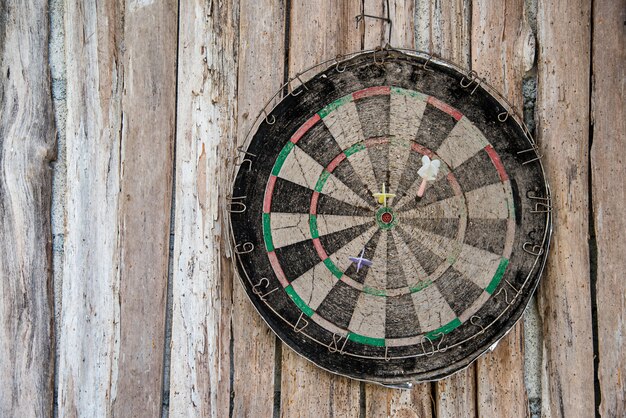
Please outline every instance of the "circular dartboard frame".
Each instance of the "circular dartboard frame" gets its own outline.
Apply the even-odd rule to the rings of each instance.
[[[499,341],[516,324],[536,287],[545,263],[551,232],[550,193],[536,143],[510,103],[476,74],[424,53],[389,48],[346,55],[312,67],[286,83],[263,108],[238,151],[232,193],[228,198],[232,247],[239,277],[254,306],[268,325],[288,346],[325,370],[357,379],[392,385],[440,379],[462,369]],[[401,211],[392,204],[368,208],[374,215],[368,231],[397,230],[406,244],[418,240],[440,240],[443,252],[431,257],[440,261],[426,271],[427,277],[392,288],[375,288],[355,279],[355,264],[345,263],[346,255],[359,256],[357,249],[365,247],[363,258],[372,258],[376,249],[365,241],[351,246],[348,253],[333,257],[366,228],[344,238],[325,239],[340,229],[320,225],[319,205],[339,207],[342,202],[331,197],[350,194],[335,182],[333,171],[356,163],[362,156],[384,146],[396,150],[395,158],[427,156],[442,161],[440,186],[433,186],[432,196],[447,187],[448,203],[437,208],[438,214],[454,212],[452,234],[447,238],[427,233],[430,226],[442,227],[443,219],[405,232]],[[400,131],[377,133],[375,119],[368,135],[345,137],[338,152],[319,139],[298,142],[319,125],[349,120],[359,106],[378,106],[377,97],[389,107],[391,100],[410,122],[412,109],[436,109],[448,124],[445,138],[430,142],[436,135],[407,139]],[[289,175],[289,161],[306,159],[305,145],[313,155],[319,149],[322,171],[310,170],[294,181]],[[335,281],[316,297],[310,286],[325,286],[317,272],[294,288],[293,282],[318,268]],[[376,309],[386,309],[392,320],[378,328],[374,319],[353,320],[347,327],[345,315],[376,316]],[[388,270],[403,264],[413,247],[407,244],[393,246],[395,264],[384,264]],[[276,186],[284,177],[303,185],[301,189]],[[406,318],[395,307],[412,300]],[[402,194],[415,193],[416,173]],[[349,187],[364,200],[371,197],[357,187]],[[414,322],[421,331],[405,336]],[[281,233],[271,223],[287,224]],[[454,128],[462,133],[446,141]],[[355,298],[367,299],[357,310]],[[294,227],[303,218],[308,225]],[[416,172],[421,163],[411,162]],[[419,309],[427,304],[437,309]]]

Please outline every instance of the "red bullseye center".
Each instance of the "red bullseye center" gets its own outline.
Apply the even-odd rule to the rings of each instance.
[[[392,214],[388,212],[384,212],[381,216],[381,220],[386,224],[388,224],[392,222],[393,220],[393,216]]]

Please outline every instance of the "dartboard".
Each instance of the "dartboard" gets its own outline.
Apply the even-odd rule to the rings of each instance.
[[[233,247],[238,271],[250,299],[269,326],[289,347],[324,369],[349,377],[391,385],[442,378],[464,367],[499,340],[519,318],[539,280],[550,230],[549,193],[537,149],[524,126],[502,99],[473,73],[466,73],[449,64],[418,54],[390,50],[363,53],[335,62],[293,90],[290,83],[275,107],[264,110],[239,155],[229,207]]]

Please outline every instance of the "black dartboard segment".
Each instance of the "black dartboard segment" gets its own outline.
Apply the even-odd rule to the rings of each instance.
[[[363,53],[331,68],[315,76],[293,95],[288,95],[261,121],[245,150],[246,163],[238,166],[230,204],[232,233],[239,275],[255,307],[278,336],[297,352],[326,370],[355,378],[389,384],[439,379],[465,367],[503,336],[519,318],[538,281],[545,255],[550,227],[548,189],[533,144],[514,117],[509,117],[501,101],[448,64],[388,50],[383,63],[375,62],[371,53]]]

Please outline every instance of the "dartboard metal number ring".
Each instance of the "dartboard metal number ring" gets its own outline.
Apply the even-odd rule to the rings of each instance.
[[[285,96],[270,111],[264,109],[241,153],[229,202],[232,241],[239,275],[250,299],[268,325],[289,347],[324,369],[353,378],[392,385],[443,378],[469,364],[501,338],[519,318],[538,282],[550,235],[550,195],[535,143],[505,100],[474,74],[465,72],[450,64],[419,53],[390,50],[357,54],[322,71]]]

